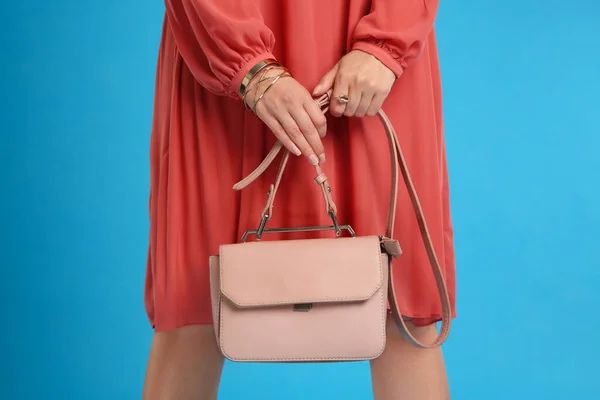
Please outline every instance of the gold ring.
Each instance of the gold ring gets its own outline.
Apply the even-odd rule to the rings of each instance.
[[[348,95],[341,95],[337,97],[338,101],[342,104],[346,104],[350,102]]]

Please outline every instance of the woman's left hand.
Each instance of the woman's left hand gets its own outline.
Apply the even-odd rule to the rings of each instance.
[[[348,117],[354,116],[359,117],[376,115],[390,91],[396,78],[395,74],[375,57],[367,53],[357,50],[353,50],[343,57],[320,81],[313,92],[313,96],[319,96],[334,88],[330,104],[330,110],[331,114],[338,117],[344,115]],[[347,96],[349,102],[345,103],[339,100],[340,96]]]

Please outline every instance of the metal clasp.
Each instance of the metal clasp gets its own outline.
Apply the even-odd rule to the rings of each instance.
[[[259,240],[260,240],[262,236],[265,229],[266,224],[270,217],[268,214],[264,214],[260,222],[259,226],[256,232],[256,239]]]
[[[333,226],[336,236],[340,236],[341,235],[341,231],[340,226],[337,219],[335,212],[332,208],[328,212],[329,215],[332,220]]]
[[[301,303],[299,304],[294,304],[293,308],[293,312],[294,311],[306,312],[312,309],[313,304],[311,303]]]
[[[255,235],[257,242],[261,239],[264,233],[270,233],[305,232],[328,230],[334,230],[336,236],[341,236],[343,230],[347,230],[352,237],[357,236],[350,225],[340,225],[339,223],[334,209],[331,209],[327,212],[332,221],[333,226],[305,226],[290,228],[266,228],[267,223],[271,217],[268,211],[263,215],[257,229],[255,230],[248,230],[244,232],[241,239],[242,243],[245,243],[249,235]]]

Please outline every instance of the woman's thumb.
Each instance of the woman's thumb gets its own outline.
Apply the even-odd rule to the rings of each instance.
[[[328,72],[323,76],[313,91],[312,96],[319,96],[325,93],[332,88],[339,68],[339,62]]]

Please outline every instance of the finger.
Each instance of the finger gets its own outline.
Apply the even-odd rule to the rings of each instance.
[[[339,62],[328,72],[323,76],[313,91],[312,96],[318,96],[322,95],[332,88],[339,68]]]
[[[382,94],[379,94],[374,96],[372,100],[366,113],[366,115],[370,116],[374,116],[377,115],[383,104],[383,103],[387,96]]]
[[[374,97],[374,95],[367,93],[363,93],[359,104],[354,115],[357,117],[364,117],[369,109],[370,106]]]
[[[300,156],[302,153],[295,143],[291,140],[286,131],[277,119],[272,114],[264,113],[261,119],[271,130],[284,147],[294,154]]]
[[[311,118],[305,110],[304,108],[294,108],[289,111],[301,131],[304,137],[312,149],[312,153],[318,156],[318,160],[320,161],[324,159],[324,148],[318,132]],[[313,164],[315,164],[314,159],[308,160]]]
[[[361,101],[362,95],[361,91],[355,85],[351,85],[349,92],[349,101],[346,105],[344,112],[344,116],[350,117],[354,116],[359,105]]]
[[[327,130],[327,121],[325,116],[320,108],[314,100],[308,99],[304,104],[304,108],[307,113],[311,119],[314,125],[317,129],[321,138],[325,137]]]
[[[339,96],[349,96],[348,90],[349,90],[348,80],[343,74],[338,71],[334,84],[332,98],[330,104],[330,110],[331,114],[337,117],[343,115],[347,105],[339,101]]]
[[[310,163],[314,165],[318,164],[318,158],[311,146],[305,137],[301,129],[296,122],[292,115],[288,112],[285,112],[280,115],[275,115],[279,122],[285,130],[289,138],[300,150],[302,154],[308,158]],[[315,134],[318,136],[315,129]],[[308,116],[306,116],[307,120]]]

